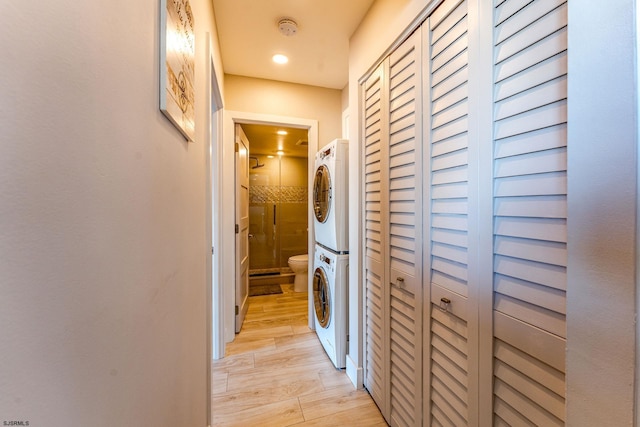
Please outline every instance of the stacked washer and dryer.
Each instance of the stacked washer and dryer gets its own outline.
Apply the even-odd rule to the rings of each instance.
[[[347,211],[348,175],[348,140],[337,139],[320,149],[315,158],[315,174],[313,190],[313,203],[316,246],[314,258],[313,289],[314,308],[316,319],[316,332],[326,352],[336,368],[344,368],[346,364],[348,307],[347,295],[348,267],[348,215]]]

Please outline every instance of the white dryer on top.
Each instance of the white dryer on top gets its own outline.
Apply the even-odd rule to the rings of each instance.
[[[315,329],[319,339],[327,354],[336,368],[344,368],[346,364],[348,307],[347,298],[348,298],[347,289],[349,255],[343,255],[337,254],[316,244],[315,248],[313,282],[313,294],[315,317]]]
[[[347,206],[348,184],[348,140],[336,139],[318,151],[315,160],[316,169],[313,190],[313,200],[315,235],[316,243],[336,252],[341,253],[348,253],[348,210]]]

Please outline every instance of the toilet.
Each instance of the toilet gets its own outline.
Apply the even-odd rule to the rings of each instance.
[[[304,254],[302,255],[297,255],[293,256],[288,259],[288,264],[291,269],[295,274],[294,283],[294,292],[304,292],[308,291],[308,254]]]

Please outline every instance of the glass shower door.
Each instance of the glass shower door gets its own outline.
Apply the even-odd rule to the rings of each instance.
[[[259,168],[255,168],[250,171],[250,275],[275,274],[289,271],[288,260],[291,256],[307,253],[308,215],[308,193],[306,185],[307,173],[307,158],[289,158],[285,157],[269,158],[265,156],[257,156]]]
[[[277,231],[278,199],[279,186],[260,186],[256,185],[250,187],[250,232],[249,244],[250,246],[250,275],[278,273],[280,268],[280,244]]]

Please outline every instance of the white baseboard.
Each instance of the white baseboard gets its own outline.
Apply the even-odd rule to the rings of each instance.
[[[349,355],[347,355],[346,360],[346,373],[348,377],[354,386],[358,389],[363,389],[363,371],[362,367],[358,367],[356,363],[351,359]]]

